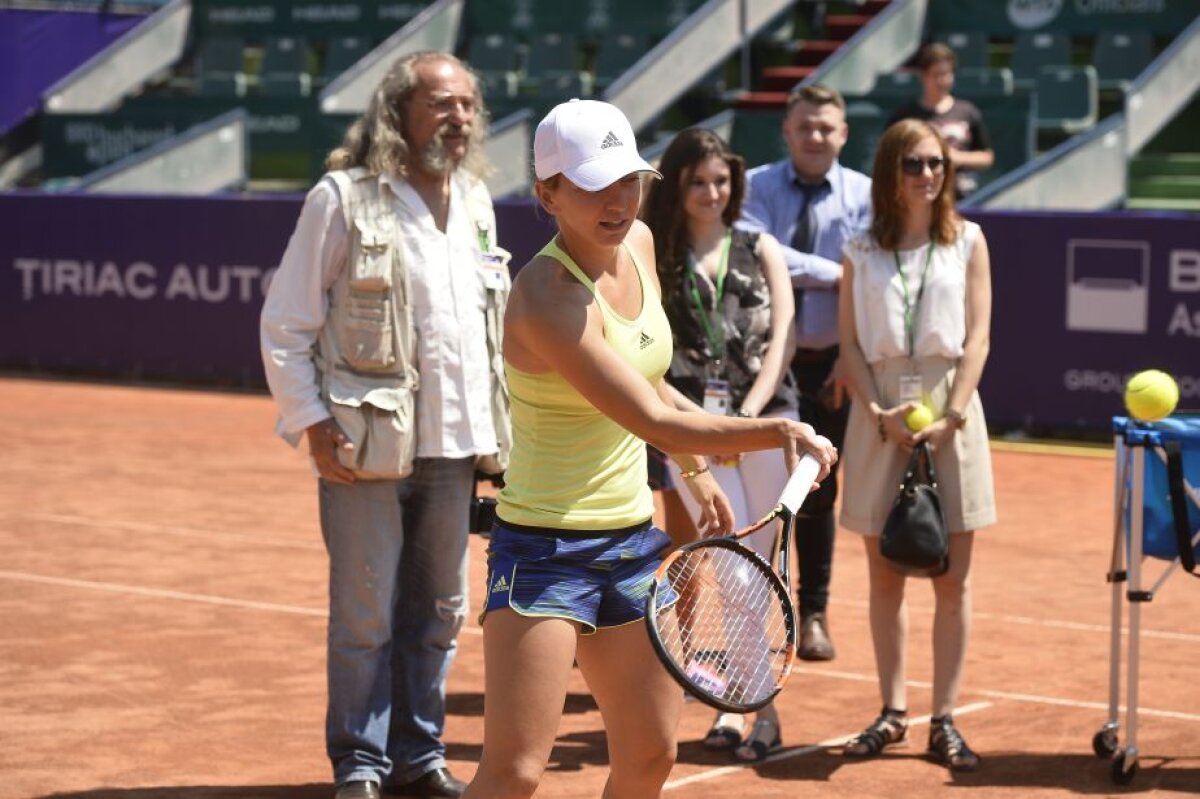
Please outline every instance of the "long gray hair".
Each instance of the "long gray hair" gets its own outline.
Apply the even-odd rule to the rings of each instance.
[[[448,62],[461,68],[471,76],[476,113],[471,123],[466,154],[460,167],[473,177],[483,178],[490,170],[484,151],[490,117],[484,104],[477,75],[468,66],[451,54],[437,51],[423,51],[400,58],[391,68],[374,93],[365,114],[354,122],[347,131],[341,145],[333,149],[326,158],[325,166],[328,171],[364,166],[371,174],[408,175],[410,147],[406,139],[406,105],[419,86],[418,65],[435,62]]]

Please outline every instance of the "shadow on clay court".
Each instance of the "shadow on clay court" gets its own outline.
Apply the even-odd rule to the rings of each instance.
[[[451,716],[474,717],[482,718],[484,714],[484,696],[482,692],[458,692],[446,694],[446,713]],[[564,714],[569,715],[586,713],[599,710],[591,694],[581,693],[568,693],[564,705]]]
[[[165,786],[133,789],[101,788],[77,792],[45,794],[37,799],[326,799],[334,793],[332,783],[317,784],[264,786]]]

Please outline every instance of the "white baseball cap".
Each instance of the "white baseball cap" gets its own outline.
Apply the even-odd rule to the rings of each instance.
[[[586,191],[599,191],[634,172],[650,172],[661,178],[660,174],[638,154],[633,130],[625,115],[615,106],[601,101],[573,99],[554,107],[538,125],[534,140],[535,174],[540,181],[560,173]]]

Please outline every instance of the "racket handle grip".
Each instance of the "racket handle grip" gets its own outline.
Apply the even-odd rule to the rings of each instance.
[[[810,491],[811,487],[820,471],[821,465],[814,456],[806,452],[802,457],[797,467],[790,476],[781,495],[779,502],[793,514],[797,513]],[[822,436],[821,441],[828,442]]]

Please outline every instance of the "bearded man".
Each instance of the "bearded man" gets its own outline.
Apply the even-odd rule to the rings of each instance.
[[[467,610],[468,516],[476,465],[496,470],[507,460],[508,420],[499,338],[509,283],[506,254],[496,246],[494,212],[484,184],[482,144],[488,121],[477,80],[464,64],[447,53],[423,52],[400,59],[379,85],[366,111],[326,160],[327,173],[309,193],[268,293],[261,317],[261,347],[268,383],[280,413],[277,432],[294,446],[306,436],[318,486],[321,528],[329,558],[328,689],[326,739],[338,799],[378,799],[381,790],[409,796],[459,796],[465,787],[447,768],[444,742],[445,680]]]

